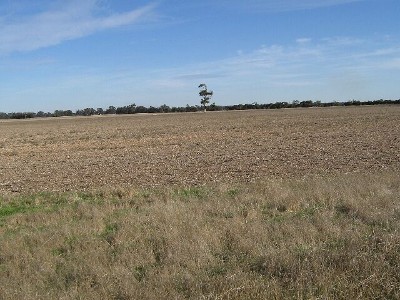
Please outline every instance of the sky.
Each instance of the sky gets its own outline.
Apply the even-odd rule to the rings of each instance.
[[[400,0],[185,0],[36,0],[0,0],[0,112],[48,111],[119,106],[129,105],[158,106],[165,104],[173,106],[199,105],[198,85],[204,83],[215,93],[211,102],[221,105],[258,102],[263,103],[300,100],[329,101],[400,99]]]

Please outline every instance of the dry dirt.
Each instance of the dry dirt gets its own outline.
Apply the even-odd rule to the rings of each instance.
[[[136,186],[141,187],[176,184],[183,185],[207,184],[214,182],[244,182],[258,180],[269,177],[291,177],[315,174],[358,172],[374,172],[383,170],[400,171],[400,106],[377,106],[373,107],[347,107],[269,110],[146,115],[103,116],[0,121],[0,193],[28,193],[38,191],[61,191]]]

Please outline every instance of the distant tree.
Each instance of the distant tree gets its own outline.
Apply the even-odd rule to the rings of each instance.
[[[131,105],[116,108],[115,114],[134,114],[139,112],[138,109],[138,108],[134,102],[133,104],[129,104]]]
[[[201,97],[201,101],[200,102],[204,110],[205,113],[206,111],[207,105],[209,104],[210,100],[213,95],[213,91],[209,91],[207,88],[206,84],[203,83],[199,85],[200,92],[199,90],[199,96]]]
[[[171,108],[165,104],[164,104],[159,107],[159,111],[165,113],[171,112]]]
[[[312,107],[314,105],[312,100],[307,100],[305,101],[301,101],[299,105],[301,107]]]
[[[116,108],[113,106],[109,106],[108,110],[107,108],[105,112],[107,114],[115,114],[116,112]]]
[[[292,105],[290,106],[294,107],[298,107],[300,102],[299,100],[293,100],[292,103]]]
[[[0,119],[8,119],[9,117],[10,116],[6,113],[2,112],[0,112]]]
[[[131,104],[126,107],[126,113],[129,114],[135,114],[136,112],[136,104],[134,103]]]
[[[151,106],[147,109],[147,113],[158,113],[159,112],[159,108]]]
[[[9,118],[14,119],[23,119],[34,118],[36,115],[36,113],[32,112],[13,112],[9,114],[8,113]]]
[[[146,113],[148,112],[148,108],[143,106],[137,106],[136,108],[136,112],[139,113]]]
[[[96,110],[93,108],[86,108],[82,110],[79,110],[75,113],[78,115],[88,116],[92,116],[92,115],[96,114]]]
[[[215,103],[213,103],[209,106],[209,110],[212,111],[217,111],[218,109],[218,108]]]
[[[188,103],[185,108],[185,112],[195,112],[199,111],[198,107],[200,106],[190,106]]]
[[[45,117],[45,113],[42,111],[38,111],[36,114],[37,117]]]
[[[56,110],[53,112],[53,116],[55,117],[59,117],[63,115],[63,111],[61,110]]]

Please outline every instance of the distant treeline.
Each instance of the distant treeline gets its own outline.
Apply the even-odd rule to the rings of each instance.
[[[37,112],[20,112],[4,113],[0,112],[0,119],[23,119],[41,117],[81,116],[103,115],[110,114],[125,114],[148,113],[160,113],[183,112],[197,112],[205,110],[202,106],[197,105],[193,106],[187,105],[184,107],[170,107],[164,104],[164,105],[157,107],[149,106],[151,107],[139,106],[132,104],[131,105],[120,107],[109,106],[107,109],[99,108],[96,109],[92,108],[79,109],[74,112],[71,110],[56,110],[53,112],[45,112],[41,111]],[[261,104],[255,102],[250,104],[242,104],[222,106],[217,105],[214,103],[207,107],[208,111],[240,110],[261,109],[275,109],[288,108],[311,107],[351,106],[371,105],[394,104],[400,104],[400,100],[381,100],[365,101],[359,101],[355,100],[344,102],[325,102],[308,100],[304,101],[280,102]]]

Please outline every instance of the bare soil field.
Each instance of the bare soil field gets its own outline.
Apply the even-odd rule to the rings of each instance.
[[[256,181],[265,178],[295,177],[307,175],[318,175],[355,172],[365,173],[388,170],[400,172],[400,106],[376,106],[372,107],[347,107],[243,111],[172,114],[82,117],[0,121],[0,193],[28,193],[40,191],[65,191],[90,190],[102,188],[137,187],[173,185],[198,185],[227,182],[231,183]]]

